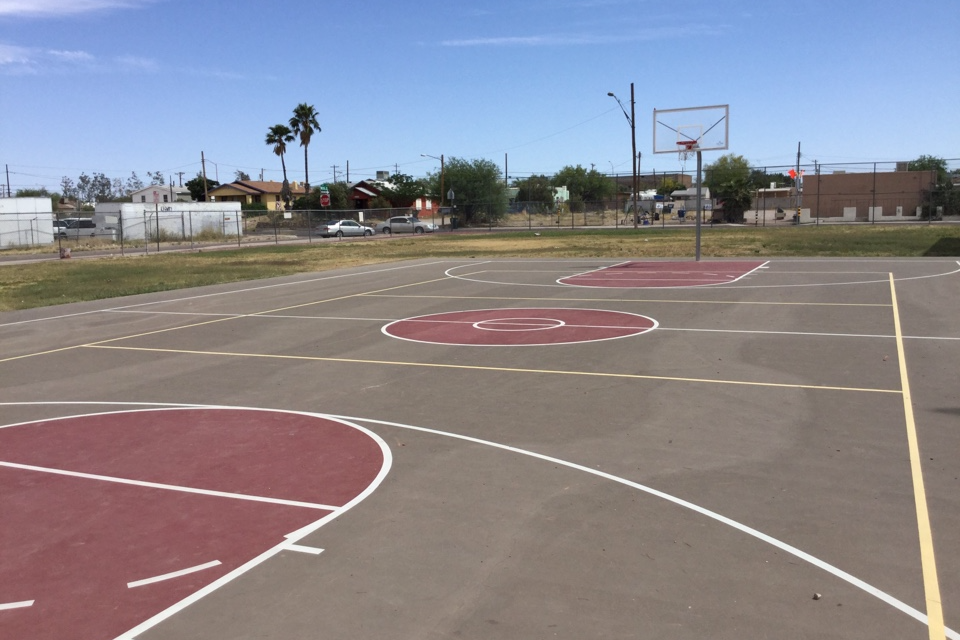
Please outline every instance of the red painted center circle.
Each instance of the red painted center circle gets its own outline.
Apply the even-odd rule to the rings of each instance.
[[[545,308],[510,308],[461,311],[414,317],[393,322],[383,327],[382,332],[389,336],[410,341],[436,344],[481,346],[527,346],[578,343],[621,338],[643,334],[657,326],[656,320],[636,314],[608,310]]]

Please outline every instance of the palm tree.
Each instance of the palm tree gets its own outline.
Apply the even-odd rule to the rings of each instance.
[[[293,135],[299,136],[301,145],[304,149],[305,179],[305,192],[309,197],[310,191],[308,165],[308,146],[314,132],[320,132],[321,129],[317,119],[318,113],[314,107],[305,103],[300,103],[293,111],[294,116],[290,119],[289,124]]]
[[[291,130],[286,125],[278,124],[271,127],[268,131],[265,142],[268,145],[272,145],[274,153],[280,157],[284,176],[282,193],[285,201],[285,206],[289,209],[289,202],[291,195],[286,172],[284,156],[286,149],[286,144],[293,141],[295,138]]]

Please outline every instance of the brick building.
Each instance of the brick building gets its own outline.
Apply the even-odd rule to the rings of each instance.
[[[919,220],[921,216],[921,206],[928,203],[929,192],[935,187],[937,177],[935,170],[921,171],[869,172],[863,173],[838,173],[815,175],[808,174],[804,177],[801,206],[801,223],[815,220],[858,221],[876,221]]]

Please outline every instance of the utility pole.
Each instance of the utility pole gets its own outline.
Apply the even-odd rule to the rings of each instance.
[[[204,153],[202,150],[201,152],[202,174],[204,186],[204,203],[209,201],[208,193],[208,189],[207,178],[205,170],[205,160]]]
[[[12,197],[12,192],[10,186],[9,170],[9,166],[5,164],[6,178],[6,187],[7,197]]]
[[[336,165],[332,165],[333,175],[333,180],[335,184],[337,181],[337,172],[338,166]]]
[[[178,172],[179,182],[179,186],[181,187],[183,186],[182,177],[184,174],[184,172]]]
[[[800,172],[801,142],[798,141],[798,147],[796,165],[795,171],[797,176],[795,180],[796,196],[796,223],[799,224],[801,210],[802,186],[802,177]]]
[[[633,225],[636,230],[638,224],[639,206],[638,185],[638,175],[636,140],[635,100],[634,85],[635,83],[631,82],[631,108],[630,121],[632,144],[632,154],[633,170],[632,183],[634,204],[633,213]]]
[[[348,185],[350,181],[349,174],[349,160],[347,160],[346,163],[346,182]]]

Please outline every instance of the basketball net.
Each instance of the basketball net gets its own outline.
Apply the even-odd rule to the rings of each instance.
[[[677,141],[678,149],[678,153],[683,175],[686,171],[686,162],[690,154],[696,151],[699,147],[696,140],[683,140],[681,141]]]

